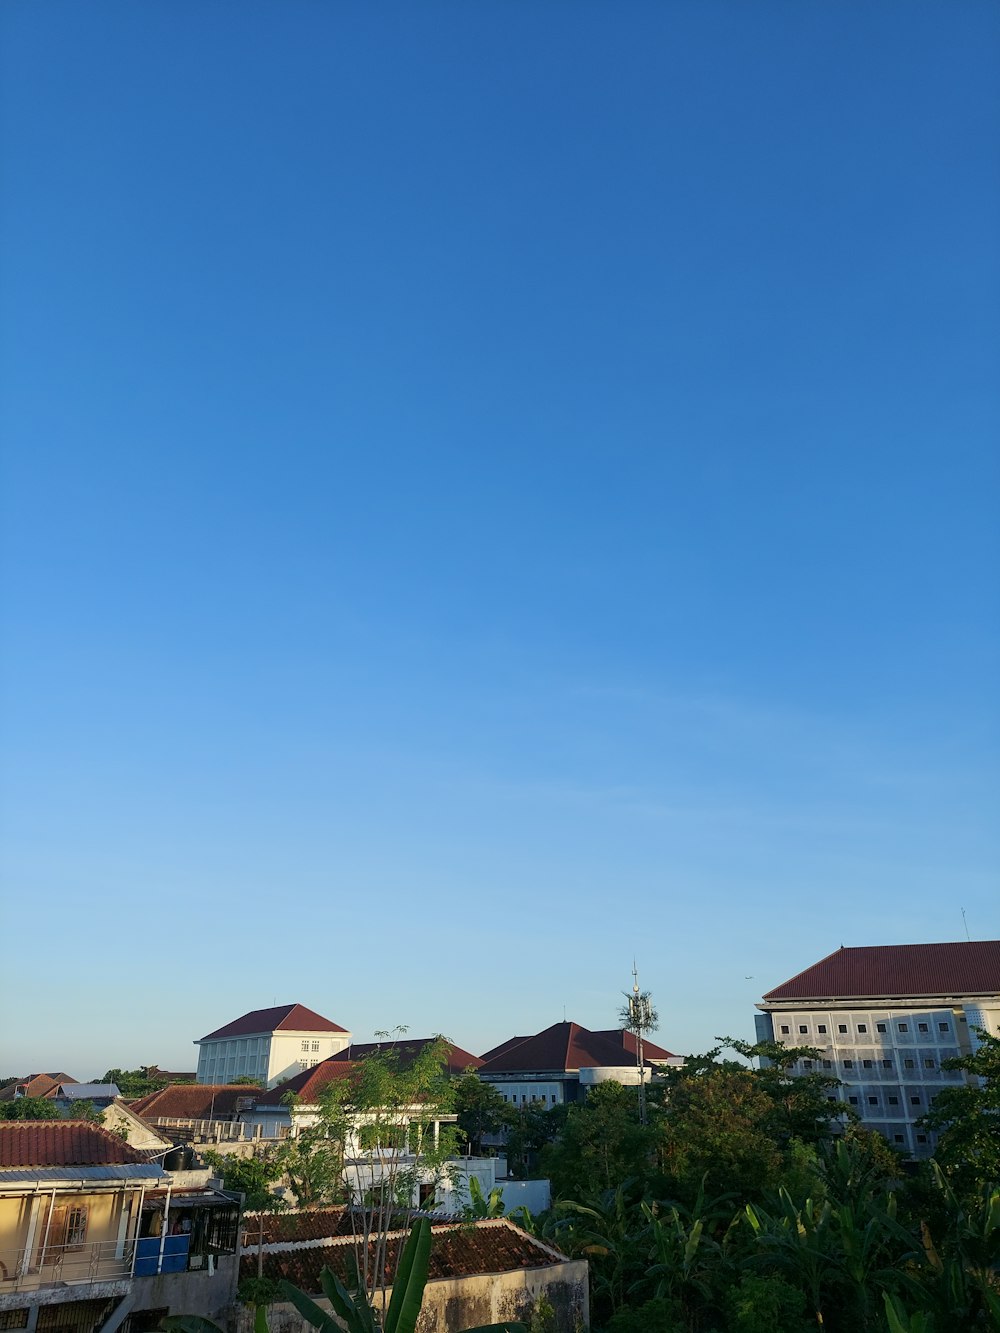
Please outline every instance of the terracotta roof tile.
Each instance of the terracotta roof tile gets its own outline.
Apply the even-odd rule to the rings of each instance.
[[[508,1039],[487,1051],[481,1057],[482,1061],[486,1063],[516,1046],[530,1039],[529,1035],[515,1036]]]
[[[0,1121],[0,1168],[43,1168],[57,1166],[96,1166],[148,1162],[149,1153],[133,1148],[117,1135],[89,1121],[58,1120],[54,1121]]]
[[[575,1072],[584,1067],[614,1067],[634,1063],[634,1051],[630,1058],[621,1043],[570,1022],[559,1022],[536,1035],[506,1049],[483,1064],[478,1072],[482,1075],[526,1071]]]
[[[257,1105],[268,1106],[279,1106],[284,1104],[284,1097],[293,1092],[304,1104],[316,1103],[321,1092],[330,1082],[351,1077],[356,1067],[356,1061],[342,1060],[332,1056],[257,1097]]]
[[[764,995],[763,1000],[845,998],[891,998],[945,996],[956,997],[1000,994],[1000,941],[965,942],[876,946],[841,948]]]
[[[331,1057],[336,1060],[359,1060],[382,1050],[395,1050],[400,1056],[400,1067],[405,1068],[419,1052],[436,1040],[433,1036],[426,1038],[404,1038],[398,1041],[366,1043],[355,1043]],[[453,1043],[448,1043],[448,1055],[445,1072],[452,1076],[464,1073],[469,1067],[478,1068],[482,1063],[481,1059]]]
[[[33,1097],[53,1096],[60,1085],[77,1083],[75,1079],[60,1073],[38,1073],[28,1075],[21,1079],[14,1080],[0,1089],[0,1100],[13,1100],[17,1091],[23,1088],[22,1096]]]
[[[262,1090],[252,1085],[183,1084],[171,1084],[129,1104],[131,1111],[149,1120],[164,1117],[203,1120],[231,1118],[236,1112],[239,1099],[258,1099]]]
[[[208,1034],[201,1041],[240,1036],[261,1035],[276,1031],[316,1033],[325,1032],[346,1032],[344,1028],[298,1003],[252,1011]]]
[[[631,1055],[633,1063],[637,1052],[637,1043],[635,1034],[625,1029],[615,1029],[611,1030],[594,1030],[594,1035],[611,1041],[622,1046],[625,1052]],[[643,1045],[644,1057],[653,1060],[664,1060],[677,1058],[673,1053],[657,1045],[648,1038],[643,1038]]]
[[[530,1236],[505,1219],[433,1227],[428,1280],[498,1273],[543,1267],[568,1261],[566,1257]],[[263,1274],[273,1279],[286,1278],[309,1294],[315,1295],[321,1292],[319,1273],[327,1265],[346,1282],[354,1271],[354,1243],[351,1237],[346,1237],[323,1246],[263,1253]],[[387,1245],[386,1264],[387,1276],[395,1272],[397,1248],[406,1241],[407,1231],[390,1234]],[[257,1255],[251,1252],[241,1259],[241,1278],[256,1275]]]

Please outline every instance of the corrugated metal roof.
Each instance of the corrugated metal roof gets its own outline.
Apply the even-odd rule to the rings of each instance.
[[[83,1100],[96,1098],[109,1099],[120,1096],[120,1091],[114,1083],[75,1083],[61,1084],[58,1090],[58,1096],[70,1100]]]
[[[103,1181],[140,1180],[157,1181],[164,1178],[167,1173],[157,1164],[126,1163],[117,1165],[95,1166],[77,1166],[31,1169],[26,1168],[10,1169],[0,1168],[0,1186],[10,1183],[45,1181],[53,1182],[62,1181]]]

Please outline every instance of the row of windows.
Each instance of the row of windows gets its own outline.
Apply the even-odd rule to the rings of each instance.
[[[915,1029],[920,1033],[929,1033],[930,1029],[929,1022],[918,1022]],[[951,1034],[951,1025],[946,1022],[939,1022],[937,1026],[940,1033]],[[905,1021],[898,1021],[897,1030],[901,1033],[907,1033],[910,1025]],[[869,1029],[867,1023],[858,1023],[855,1030],[860,1034],[867,1034]],[[875,1024],[876,1032],[884,1034],[887,1032],[887,1023],[879,1022]],[[848,1024],[837,1024],[838,1034],[847,1034],[849,1030]],[[828,1030],[826,1024],[817,1024],[817,1034],[826,1035]],[[798,1027],[798,1033],[802,1035],[808,1034],[809,1026],[801,1023]],[[790,1035],[790,1025],[781,1025],[780,1029],[781,1035]]]
[[[898,1106],[900,1102],[899,1095],[891,1094],[885,1097],[885,1103],[889,1106]],[[879,1107],[881,1103],[879,1097],[875,1095],[868,1095],[866,1099],[867,1103],[870,1107]],[[923,1099],[918,1095],[910,1095],[909,1100],[910,1105],[918,1107],[923,1106]],[[860,1106],[860,1095],[849,1095],[846,1100],[854,1106]],[[826,1100],[834,1102],[838,1099],[831,1094]]]
[[[310,1051],[315,1052],[320,1052],[320,1040],[301,1040],[301,1050],[304,1052]]]
[[[849,1058],[841,1060],[842,1068],[847,1069],[854,1069],[856,1064],[861,1068],[868,1070],[880,1067],[887,1070],[893,1070],[893,1061],[888,1058],[877,1061],[870,1059],[864,1059],[858,1062]],[[923,1068],[931,1070],[938,1068],[937,1061],[932,1057],[925,1057],[922,1061]],[[906,1069],[916,1069],[916,1058],[906,1057],[902,1061],[902,1067]],[[811,1059],[804,1059],[800,1062],[805,1070],[812,1070],[816,1062]],[[829,1059],[824,1059],[820,1062],[823,1069],[833,1069],[833,1061]]]
[[[547,1099],[546,1094],[530,1094],[530,1103],[546,1103]],[[513,1094],[501,1093],[505,1102],[509,1101],[514,1104],[518,1104],[518,1094]],[[528,1102],[529,1098],[527,1094],[520,1094],[520,1103],[524,1104]],[[557,1100],[556,1095],[552,1094],[548,1100],[554,1105]]]

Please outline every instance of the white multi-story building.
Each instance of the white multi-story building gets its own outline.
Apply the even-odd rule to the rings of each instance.
[[[194,1043],[200,1047],[196,1081],[208,1084],[227,1084],[240,1077],[259,1079],[268,1089],[292,1078],[343,1050],[351,1044],[352,1033],[300,1004],[290,1004],[250,1012],[212,1032]]]
[[[978,1028],[1000,1035],[1000,941],[969,942],[842,948],[764,995],[756,1019],[758,1039],[819,1048],[821,1059],[799,1061],[793,1072],[829,1073],[842,1081],[836,1095],[858,1112],[866,1126],[881,1133],[893,1146],[914,1157],[927,1156],[933,1149],[932,1136],[916,1127],[938,1091],[949,1085],[961,1085],[965,1074],[940,1068],[944,1060],[975,1050]]]

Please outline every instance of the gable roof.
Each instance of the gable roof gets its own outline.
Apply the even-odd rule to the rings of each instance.
[[[925,944],[843,947],[765,994],[762,1000],[803,999],[952,997],[1000,994],[1000,940]]]
[[[240,1099],[257,1099],[261,1090],[254,1085],[236,1084],[184,1084],[171,1084],[129,1104],[131,1111],[147,1120],[170,1118],[205,1120],[230,1118],[237,1110]]]
[[[565,1255],[526,1233],[506,1218],[432,1226],[428,1274],[429,1281],[493,1274],[544,1267],[571,1262]],[[355,1242],[353,1236],[344,1236],[323,1245],[263,1253],[263,1275],[273,1279],[286,1278],[308,1294],[315,1295],[321,1293],[320,1272],[327,1265],[343,1280],[349,1281],[355,1262]],[[385,1271],[390,1284],[395,1271],[398,1250],[408,1237],[408,1231],[399,1230],[386,1236]],[[240,1269],[240,1278],[257,1275],[257,1253],[243,1253]]]
[[[484,1053],[481,1058],[484,1063],[488,1062],[497,1056],[530,1039],[530,1035],[512,1036],[511,1037]]]
[[[65,1166],[98,1166],[112,1164],[149,1163],[149,1154],[132,1148],[119,1136],[90,1121],[57,1120],[53,1121],[0,1121],[0,1168],[11,1168]]]
[[[511,1072],[551,1071],[574,1072],[587,1067],[618,1067],[635,1062],[634,1051],[630,1059],[621,1044],[572,1022],[558,1022],[536,1035],[508,1048],[482,1064],[478,1072],[482,1075]]]
[[[60,1085],[73,1084],[76,1080],[60,1072],[54,1073],[39,1073],[27,1075],[23,1078],[14,1080],[0,1088],[0,1101],[13,1100],[19,1089],[25,1089],[20,1095],[30,1097],[51,1096]]]
[[[623,1050],[631,1056],[633,1063],[637,1054],[637,1041],[635,1033],[625,1029],[614,1029],[610,1030],[595,1030],[594,1035],[606,1039],[622,1046]],[[675,1054],[655,1044],[648,1037],[644,1037],[643,1042],[644,1060],[665,1060],[678,1058]]]
[[[227,1037],[257,1035],[264,1035],[275,1031],[315,1033],[346,1032],[343,1028],[302,1005],[296,1003],[252,1011],[201,1038],[201,1042]]]
[[[418,1054],[437,1039],[433,1037],[423,1038],[404,1038],[387,1042],[355,1043],[334,1055],[331,1059],[357,1061],[382,1050],[398,1052],[400,1068],[406,1068]],[[444,1072],[450,1075],[463,1074],[469,1067],[478,1068],[482,1063],[481,1059],[453,1043],[447,1042],[448,1052]]]
[[[351,1077],[357,1067],[357,1062],[332,1056],[256,1097],[256,1106],[282,1106],[287,1095],[292,1092],[304,1103],[310,1105],[318,1101],[320,1092],[332,1081]]]

